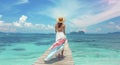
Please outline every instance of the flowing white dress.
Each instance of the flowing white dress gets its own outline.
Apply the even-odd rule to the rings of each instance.
[[[56,35],[56,41],[62,38],[66,38],[65,34],[62,32],[57,32]]]
[[[66,38],[65,34],[62,32],[57,32],[56,35],[56,41],[60,39],[62,39]],[[64,48],[65,47],[61,48],[61,52],[60,50],[58,54],[57,52],[57,56],[59,53],[61,56],[62,52],[62,51]]]
[[[49,61],[52,57],[57,56],[58,56],[59,53],[61,56],[62,52],[63,48],[64,50],[64,43],[63,46],[58,50],[60,51],[54,52],[57,54],[53,55],[52,53],[47,56],[44,60],[45,61]],[[64,33],[62,32],[57,32],[56,35],[56,42],[60,41],[58,40],[61,39],[66,39],[66,37]],[[54,42],[53,46],[55,44]],[[51,46],[50,50],[52,48]]]

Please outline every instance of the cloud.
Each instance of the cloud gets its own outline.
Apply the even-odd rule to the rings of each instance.
[[[111,0],[107,1],[109,0],[103,0],[102,3],[100,3],[98,2],[102,2],[100,1],[99,1],[91,5],[90,5],[93,9],[94,7],[94,11],[92,12],[93,11],[89,8],[88,4],[86,8],[86,4],[82,4],[79,0],[57,0],[59,1],[53,0],[49,0],[55,5],[54,7],[50,7],[42,12],[39,12],[39,14],[43,14],[50,17],[55,19],[56,18],[60,16],[62,16],[66,18],[67,22],[67,24],[73,28],[81,28],[90,26],[103,22],[112,18],[120,16],[120,10],[119,5],[120,7],[120,1],[116,0],[115,1]],[[97,8],[99,8],[100,5],[105,5],[103,4],[108,4],[107,7],[101,8],[102,11],[98,13],[92,13],[94,12],[97,5]],[[87,8],[90,10],[83,12],[85,10],[82,10],[82,9],[86,9]],[[84,13],[84,15],[82,14],[81,16],[81,9],[82,11],[82,13]],[[99,3],[99,6],[97,4]]]
[[[77,26],[80,27],[85,27],[89,26],[103,22],[112,18],[120,16],[120,10],[119,5],[120,7],[120,1],[116,1],[115,3],[117,3],[111,6],[110,7],[109,9],[102,12],[98,14],[92,15],[93,14],[87,15],[83,18],[80,17],[82,16],[79,16],[76,18],[72,20],[72,23]]]
[[[1,4],[0,5],[1,11],[0,9],[1,14],[6,14],[7,12],[7,15],[15,13],[21,14],[17,12],[21,11],[18,6],[16,9],[16,6],[24,4],[29,3],[29,0],[12,0],[8,1],[4,0],[2,1],[0,1],[0,3],[3,3]],[[10,13],[9,14],[9,12],[10,12]]]
[[[70,15],[74,15],[78,13],[75,12],[78,11],[79,8],[81,8],[80,3],[78,0],[49,0],[52,2],[54,2],[52,3],[56,6],[52,7],[51,7],[47,9],[42,12],[40,10],[39,14],[43,14],[52,18],[56,19],[58,17],[63,17],[68,18],[73,17]]]
[[[52,30],[53,31],[54,30],[54,26],[47,24],[49,25],[39,24],[35,24],[35,27],[40,29],[43,30]]]
[[[12,23],[5,23],[4,21],[0,21],[0,31],[5,32],[13,32],[14,31],[15,33],[16,29],[11,27],[12,25],[13,27]]]
[[[47,30],[53,30],[54,28],[54,26],[48,25],[44,28]]]
[[[15,22],[13,22],[14,26],[20,27],[24,27],[22,26],[26,25],[26,27],[29,23],[26,22],[27,16],[23,15],[19,18],[19,21]]]
[[[32,32],[36,33],[39,32],[37,33],[44,32],[46,33],[46,31],[49,32],[47,31],[51,32],[55,32],[52,30],[54,30],[54,26],[47,24],[49,25],[41,24],[34,24],[30,22],[27,22],[27,19],[28,17],[24,15],[22,15],[19,19],[19,20],[15,22],[9,23],[2,21],[0,21],[0,31],[5,32]]]
[[[115,2],[118,2],[118,0],[106,0],[109,5],[113,5],[117,3]]]
[[[17,27],[22,27],[20,26],[22,25],[17,22],[13,22],[13,25]]]
[[[22,15],[19,19],[19,21],[15,22],[13,22],[13,25],[17,27],[32,27],[34,25],[31,23],[26,21],[28,17],[24,15]]]
[[[22,15],[19,19],[20,24],[21,23],[24,23],[28,17],[24,15]]]
[[[16,32],[16,28],[8,27],[1,27],[0,25],[0,32]]]
[[[120,24],[116,23],[112,21],[109,22],[109,23],[105,25],[105,28],[109,28],[107,29],[112,30],[119,31],[120,29]]]
[[[17,5],[22,4],[29,3],[29,0],[20,0],[15,4]]]
[[[116,25],[115,27],[119,30],[120,30],[120,25]]]
[[[99,8],[98,3],[100,1],[94,2],[93,1],[92,5],[89,5],[85,3],[89,3],[89,2],[77,0],[50,0],[53,4],[49,6],[43,10],[38,13],[44,15],[51,17],[50,18],[56,19],[58,17],[65,17],[67,22],[65,22],[69,28],[70,25],[71,28],[70,29],[76,30],[76,29],[78,30],[79,29],[87,31],[87,27],[100,23],[115,17],[120,16],[120,10],[119,5],[120,7],[120,1],[116,0],[113,3],[113,0],[106,0],[107,2],[101,4],[99,3],[100,5],[104,4],[108,4],[108,6],[102,8]],[[13,25],[12,26],[17,28],[17,30],[21,29],[25,29],[25,30],[29,29],[36,30],[50,30],[50,29],[54,30],[54,26],[47,24],[48,25],[42,24],[34,24],[30,22],[29,22],[26,20],[30,17],[28,17],[24,15],[23,15],[18,19],[20,20],[11,23],[9,23]],[[17,5],[27,3],[30,1],[28,0],[19,0],[19,4],[15,4]],[[6,26],[7,24],[3,21],[0,22],[1,23],[0,25],[2,26]],[[99,10],[99,9],[103,10],[102,11],[95,13],[93,13]],[[119,26],[117,26],[115,27],[119,29]],[[110,24],[114,24],[112,21]],[[104,0],[103,0],[103,2],[106,1]],[[97,10],[96,8],[97,6]],[[2,19],[2,16],[1,17]]]
[[[19,19],[19,21],[15,22],[13,22],[13,25],[17,27],[31,27],[33,24],[29,22],[26,22],[26,21],[28,17],[24,15],[22,15]]]
[[[17,27],[28,28],[34,29],[33,30],[35,29],[40,30],[53,30],[54,29],[52,25],[39,24],[33,24],[29,22],[26,21],[28,17],[24,15],[22,15],[19,19],[19,21],[15,22],[12,23]]]
[[[2,15],[0,15],[0,20],[2,17]]]
[[[112,21],[108,23],[111,25],[115,25],[115,22]]]
[[[4,21],[0,21],[0,26],[4,26],[8,27],[12,25],[12,23],[5,23]]]
[[[3,23],[3,21],[0,21],[0,25],[4,24]]]
[[[31,23],[25,23],[24,26],[28,27],[32,27],[34,25]]]
[[[96,28],[96,32],[99,32],[103,29],[100,28]]]

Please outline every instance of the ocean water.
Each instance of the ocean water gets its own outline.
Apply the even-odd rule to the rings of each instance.
[[[55,39],[54,35],[50,35],[36,34],[4,34],[2,35],[1,33],[0,38],[0,65],[31,65],[36,61],[38,57],[42,55],[49,47],[54,41],[54,37]]]
[[[73,58],[75,63],[75,65],[120,65],[120,34],[91,34],[87,35],[71,35],[69,39],[70,46],[73,54]]]
[[[120,34],[87,34],[85,35],[67,35],[68,40],[71,50],[72,50],[73,58],[75,65],[120,65]],[[53,34],[0,34],[0,65],[32,65],[37,59],[39,57],[49,48],[52,43],[54,43],[55,39],[55,35]]]

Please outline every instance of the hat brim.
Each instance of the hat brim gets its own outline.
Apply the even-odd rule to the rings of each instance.
[[[60,21],[58,18],[57,21],[58,22],[62,23],[66,20],[64,18],[63,21]]]

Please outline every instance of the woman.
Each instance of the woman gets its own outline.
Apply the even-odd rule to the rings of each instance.
[[[65,27],[64,22],[64,18],[61,17],[57,19],[57,24],[55,26],[56,37],[56,41],[57,41],[61,39],[65,39],[66,38],[65,33]],[[61,49],[56,55],[59,57],[57,58],[61,58],[65,56],[63,56],[64,48],[62,46]],[[54,52],[50,54],[43,60],[46,62],[50,60],[52,56],[52,55]],[[55,43],[49,48],[52,49],[54,44],[57,44]]]
[[[55,26],[56,37],[56,41],[62,38],[66,38],[65,34],[65,30],[64,19],[65,18],[61,17],[57,19],[57,24]],[[58,53],[58,57],[63,57],[64,48],[60,53],[59,55]]]

